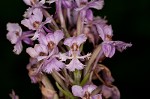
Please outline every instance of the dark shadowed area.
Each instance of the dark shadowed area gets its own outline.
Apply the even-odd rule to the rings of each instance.
[[[114,84],[120,89],[121,95],[121,99],[145,99],[149,96],[149,92],[144,89],[149,89],[150,79],[149,74],[150,76],[149,62],[150,50],[149,46],[150,38],[149,39],[150,33],[150,11],[149,13],[150,5],[150,0],[105,0],[105,4],[104,8],[100,11],[95,11],[94,14],[100,16],[106,16],[106,18],[113,28],[114,40],[121,40],[129,43],[130,42],[134,45],[122,53],[117,52],[112,59],[106,59],[103,63],[109,67],[115,80]],[[21,99],[40,99],[41,97],[39,86],[35,84],[31,84],[30,78],[28,77],[28,73],[26,69],[26,65],[28,64],[28,56],[25,52],[25,49],[19,56],[15,55],[12,51],[14,46],[6,39],[7,30],[6,29],[6,24],[9,22],[16,23],[20,23],[23,17],[22,16],[25,10],[29,6],[26,6],[22,0],[3,0],[0,4],[0,53],[1,51],[0,58],[0,99],[10,99],[9,94],[13,88]]]

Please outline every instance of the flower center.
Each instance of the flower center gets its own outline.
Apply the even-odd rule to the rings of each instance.
[[[87,91],[86,91],[82,99],[91,99],[91,96],[89,92]]]
[[[106,40],[111,41],[112,40],[112,36],[108,35],[106,35]]]
[[[16,36],[19,36],[19,32],[17,31],[15,32]]]
[[[50,41],[47,46],[48,46],[48,49],[52,50],[54,47],[55,43],[51,41]]]
[[[39,21],[35,21],[33,24],[33,27],[37,29],[39,28],[40,24],[40,22]]]
[[[73,43],[71,47],[71,48],[73,51],[77,51],[79,47],[78,46],[76,43]]]
[[[81,2],[80,5],[82,6],[84,6],[88,3],[84,2]]]
[[[39,56],[45,56],[47,54],[43,52],[41,52],[40,51]]]

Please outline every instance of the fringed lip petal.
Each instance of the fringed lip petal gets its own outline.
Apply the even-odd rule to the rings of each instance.
[[[69,64],[65,66],[67,67],[66,68],[70,71],[75,71],[75,69],[80,70],[84,68],[82,67],[86,66],[82,64],[77,58],[73,58]]]

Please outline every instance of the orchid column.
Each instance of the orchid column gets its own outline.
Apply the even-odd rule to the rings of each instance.
[[[117,87],[113,85],[114,80],[109,69],[101,62],[106,58],[112,58],[116,50],[121,52],[127,48],[132,46],[132,44],[119,41],[113,41],[113,33],[112,26],[107,24],[107,20],[104,19],[98,16],[96,18],[94,15],[92,9],[101,10],[104,4],[104,0],[23,0],[25,4],[29,6],[29,7],[25,12],[23,16],[24,18],[21,22],[22,25],[26,27],[26,30],[22,30],[21,26],[17,23],[8,23],[7,26],[8,33],[7,38],[14,46],[13,52],[18,55],[22,52],[24,43],[30,46],[26,50],[27,54],[31,57],[29,59],[29,63],[27,66],[28,74],[30,78],[32,83],[38,83],[41,90],[42,99],[76,99],[80,98],[85,99],[106,99],[110,98],[115,99],[120,99],[120,93]],[[88,47],[92,47],[93,49],[88,51],[88,53],[84,50]],[[55,13],[51,15],[50,12],[55,9]],[[16,97],[13,91],[12,98]],[[88,46],[88,42],[89,43],[92,44],[92,46]],[[83,45],[87,42],[87,46]],[[97,83],[92,82],[97,80]],[[51,5],[54,7],[56,8],[52,8]],[[53,87],[56,86],[57,88]],[[52,76],[53,80],[51,78]]]

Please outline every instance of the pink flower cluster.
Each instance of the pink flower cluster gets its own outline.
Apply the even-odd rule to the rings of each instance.
[[[92,9],[102,10],[104,4],[104,0],[23,0],[25,4],[29,6],[29,7],[25,12],[23,16],[24,18],[21,22],[22,25],[26,27],[26,31],[22,30],[22,29],[18,23],[8,23],[7,26],[8,33],[7,38],[14,46],[13,52],[19,55],[22,52],[24,43],[31,47],[26,48],[27,55],[29,53],[30,59],[29,63],[27,66],[32,83],[39,83],[44,99],[65,99],[67,96],[70,99],[77,99],[77,97],[84,99],[102,99],[102,97],[106,98],[119,99],[120,95],[119,90],[111,83],[114,81],[109,70],[106,66],[102,65],[101,62],[105,57],[111,58],[115,53],[116,49],[121,52],[128,47],[132,47],[132,44],[119,41],[112,41],[113,33],[112,26],[107,24],[107,20],[100,17],[94,17]],[[50,75],[55,79],[57,87],[62,94],[63,95],[59,95],[59,92],[56,91],[47,77]],[[91,46],[84,46],[84,43],[89,43],[87,42],[91,42],[94,48],[87,53],[83,50]],[[50,8],[51,4],[55,4],[55,8],[56,12],[51,16],[49,12],[55,9]],[[96,85],[92,81],[97,79],[102,82],[102,85]],[[103,73],[103,75],[98,75],[99,71]]]

